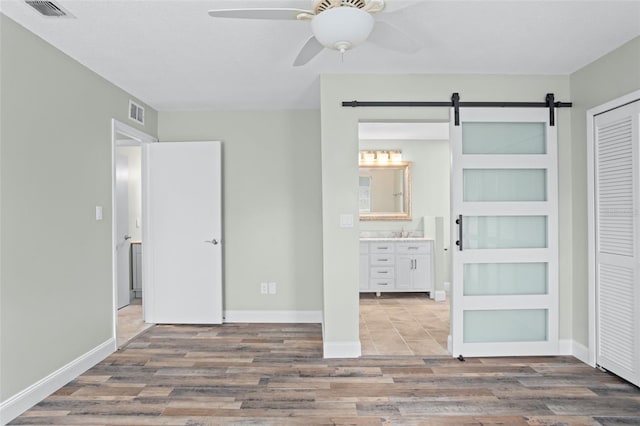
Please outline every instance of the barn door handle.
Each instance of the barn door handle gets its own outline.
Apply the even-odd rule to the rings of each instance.
[[[458,246],[459,250],[459,251],[463,251],[463,215],[459,215],[455,222],[458,226],[458,234],[459,240],[456,241],[456,245]]]

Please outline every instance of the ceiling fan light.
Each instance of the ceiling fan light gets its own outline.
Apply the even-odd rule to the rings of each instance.
[[[374,23],[374,19],[368,12],[352,7],[337,7],[322,12],[315,16],[311,22],[313,33],[317,40],[325,47],[343,52],[361,44],[367,39],[373,29]]]

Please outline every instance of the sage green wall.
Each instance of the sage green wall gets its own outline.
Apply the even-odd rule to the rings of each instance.
[[[448,108],[342,108],[341,101],[349,100],[448,101],[453,92],[459,92],[463,101],[543,101],[547,92],[553,92],[558,100],[569,100],[569,76],[503,76],[481,75],[322,75],[321,80],[322,182],[323,204],[324,337],[325,343],[357,342],[358,335],[358,228],[339,228],[339,216],[344,213],[358,216],[358,166],[354,160],[358,154],[358,120],[423,120],[446,121],[450,118]],[[559,169],[560,326],[560,338],[571,338],[572,227],[571,188],[572,167],[571,152],[571,112],[562,108],[558,111]]]
[[[0,13],[0,94],[1,251],[0,295],[0,397],[3,401],[113,337],[113,316],[111,240],[111,118],[132,124],[126,117],[130,96]],[[146,106],[146,125],[142,130],[155,135],[157,123],[157,113]],[[95,221],[96,205],[104,206],[104,221]]]
[[[638,37],[576,72],[570,76],[571,94],[573,105],[571,117],[572,129],[573,180],[574,186],[572,201],[574,207],[573,224],[573,248],[574,252],[573,273],[574,279],[573,298],[574,304],[573,327],[573,339],[587,347],[588,341],[588,295],[587,242],[587,160],[586,111],[597,106],[640,89],[640,37]]]
[[[160,141],[203,140],[222,140],[223,176],[223,221],[224,309],[233,311],[254,310],[322,310],[322,251],[319,111],[315,110],[291,111],[159,112],[159,133]],[[260,295],[260,282],[278,282],[277,295]]]

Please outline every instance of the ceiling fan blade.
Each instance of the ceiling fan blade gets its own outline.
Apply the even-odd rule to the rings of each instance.
[[[311,37],[305,44],[294,61],[293,66],[296,67],[301,66],[306,64],[321,52],[325,48],[315,37]]]
[[[247,19],[282,20],[297,20],[299,15],[313,15],[313,12],[301,9],[281,8],[253,8],[249,9],[227,9],[209,10],[208,13],[211,17],[224,18]]]
[[[399,29],[383,21],[376,21],[374,28],[368,39],[371,42],[379,46],[387,49],[405,53],[414,53],[420,50],[421,47],[417,41]]]

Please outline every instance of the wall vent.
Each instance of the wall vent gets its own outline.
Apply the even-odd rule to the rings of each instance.
[[[144,125],[144,107],[143,107],[131,100],[129,102],[129,115],[128,113],[129,119],[130,119],[140,124]]]
[[[42,15],[46,17],[59,18],[75,18],[74,16],[61,6],[53,1],[29,0],[24,0],[28,5],[32,7]]]

